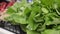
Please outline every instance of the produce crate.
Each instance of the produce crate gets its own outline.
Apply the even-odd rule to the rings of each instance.
[[[20,26],[21,25],[14,25],[9,22],[4,21],[0,21],[0,27],[4,29],[14,33],[17,34],[25,34],[27,33],[23,32]]]

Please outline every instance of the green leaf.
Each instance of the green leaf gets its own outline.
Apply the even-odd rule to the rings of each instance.
[[[60,26],[59,24],[56,28],[59,30],[60,30]]]
[[[60,31],[54,30],[46,30],[41,34],[60,34]]]
[[[15,13],[16,14],[12,14],[9,18],[8,16],[8,20],[12,19],[11,20],[16,22],[17,23],[23,24],[27,24],[27,22],[26,17],[20,15]]]
[[[14,9],[10,8],[9,7],[6,13],[9,14],[17,13],[16,12]]]
[[[25,7],[24,14],[24,15],[29,16],[30,16],[31,10],[30,8],[29,10],[28,6],[26,9]]]
[[[49,13],[49,11],[45,8],[41,8],[42,12],[46,14],[47,13]]]
[[[27,25],[27,28],[30,30],[36,30],[39,24],[31,23]]]
[[[48,7],[52,7],[53,6],[55,1],[53,0],[41,0],[41,3],[47,7],[48,5]]]
[[[56,4],[57,2],[58,7],[60,7],[60,0],[55,0]]]
[[[55,24],[60,24],[60,18],[53,18],[53,19],[52,23]]]
[[[27,30],[27,34],[41,34],[37,32],[36,31],[28,30]]]

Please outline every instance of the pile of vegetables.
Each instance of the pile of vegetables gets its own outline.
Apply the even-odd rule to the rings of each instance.
[[[21,27],[23,31],[24,31],[28,34],[60,34],[60,0],[30,0],[28,1],[26,0],[22,1],[24,0],[20,1],[19,3],[19,1],[14,4],[14,6],[10,7],[9,9],[8,7],[7,14],[11,15],[9,16],[6,18],[4,18],[8,21],[11,21],[13,25],[14,24],[20,24]]]

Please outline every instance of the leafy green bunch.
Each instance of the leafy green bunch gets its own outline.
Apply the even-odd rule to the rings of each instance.
[[[60,7],[60,0],[34,0],[30,3],[26,3],[28,2],[25,0],[21,2],[17,2],[13,5],[15,6],[13,6],[9,8],[8,7],[7,14],[11,15],[9,17],[5,18],[7,21],[10,21],[14,24],[20,24],[21,27],[23,31],[24,31],[28,34],[60,34],[60,9],[59,11]]]

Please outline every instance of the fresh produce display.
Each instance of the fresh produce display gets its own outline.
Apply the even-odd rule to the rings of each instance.
[[[60,0],[20,0],[20,3],[19,1],[15,3],[12,7],[8,8],[8,9],[6,13],[10,15],[11,16],[9,16],[5,18],[7,21],[11,21],[13,25],[14,24],[20,24],[21,27],[23,31],[24,31],[28,34],[60,34]]]

